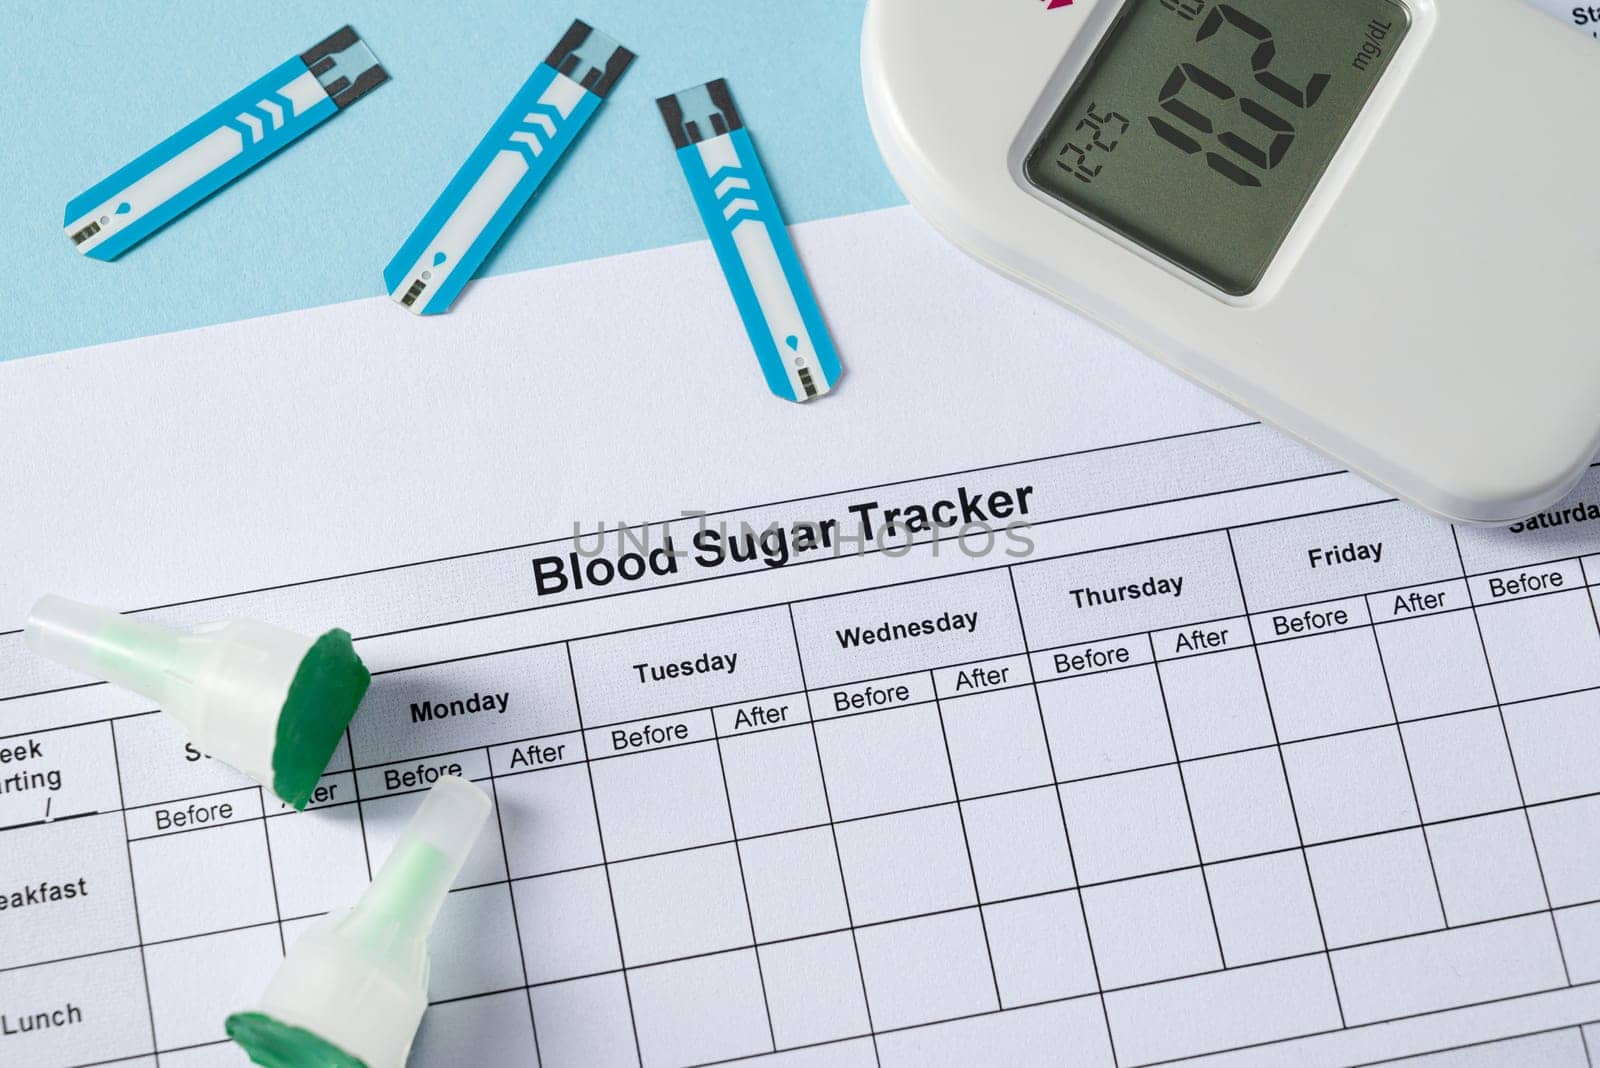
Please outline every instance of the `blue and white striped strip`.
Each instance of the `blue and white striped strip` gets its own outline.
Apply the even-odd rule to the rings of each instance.
[[[753,144],[723,81],[718,80],[657,101],[673,138],[679,161],[771,392],[784,399],[802,403],[831,391],[842,373],[838,356]]]
[[[92,258],[111,261],[256,165],[289,144],[388,78],[353,30],[346,27],[300,56],[291,58],[70,201],[64,212],[64,231],[80,252]]]
[[[392,298],[415,314],[430,315],[446,311],[579,135],[634,54],[581,22],[576,22],[548,60],[536,68],[443,191],[384,270],[384,283]]]

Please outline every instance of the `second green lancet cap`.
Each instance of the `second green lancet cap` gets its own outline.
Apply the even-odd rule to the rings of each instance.
[[[491,800],[479,787],[460,777],[446,776],[430,789],[371,884],[351,909],[333,913],[306,930],[293,944],[255,1008],[229,1016],[226,1031],[256,1064],[272,1068],[404,1068],[428,1002],[429,936],[448,893],[469,856],[491,810]]]
[[[147,697],[182,724],[197,748],[251,776],[297,810],[305,807],[370,683],[370,673],[357,656],[349,634],[336,628],[313,638],[259,622],[238,619],[179,630],[55,596],[46,596],[35,603],[25,624],[24,640],[31,649],[64,665]]]

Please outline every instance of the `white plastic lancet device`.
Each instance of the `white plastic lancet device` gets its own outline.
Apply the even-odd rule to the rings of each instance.
[[[1521,2],[1494,0],[869,0],[863,42],[863,76],[871,124],[889,167],[911,202],[955,243],[988,265],[1082,311],[1196,381],[1432,513],[1471,523],[1509,523],[1553,504],[1575,485],[1600,446],[1600,350],[1591,310],[1600,287],[1600,243],[1588,204],[1600,164],[1600,58],[1589,41]]]

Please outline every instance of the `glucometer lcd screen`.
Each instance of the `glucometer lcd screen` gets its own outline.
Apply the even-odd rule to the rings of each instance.
[[[1243,296],[1256,288],[1411,25],[1409,13],[1399,0],[1127,0],[1026,160],[1025,173],[1031,184],[1230,295]]]

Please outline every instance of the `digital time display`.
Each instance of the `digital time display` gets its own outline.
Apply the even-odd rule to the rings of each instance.
[[[1128,0],[1026,160],[1025,175],[1034,186],[1233,296],[1254,291],[1405,35],[1411,18],[1400,0]]]

